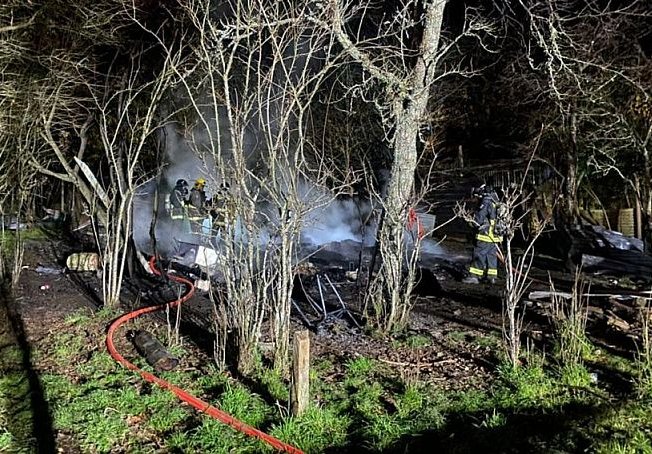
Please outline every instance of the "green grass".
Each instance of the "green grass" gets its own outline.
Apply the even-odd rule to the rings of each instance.
[[[97,386],[116,386],[121,384],[126,381],[131,381],[135,376],[134,374],[121,366],[105,351],[93,353],[87,361],[78,363],[75,370],[85,382],[92,382]]]
[[[11,432],[10,433],[4,425],[0,427],[0,452],[12,452],[16,445],[14,437]]]
[[[210,365],[206,370],[199,374],[194,381],[200,389],[207,391],[214,391],[224,389],[229,380],[227,376],[223,372],[219,370],[214,366]]]
[[[65,318],[64,322],[71,327],[76,326],[83,326],[91,323],[93,315],[88,313],[85,311],[80,311],[70,315]]]
[[[574,388],[590,388],[592,385],[590,374],[584,366],[580,364],[573,365],[567,365],[562,367],[559,371],[559,379],[562,385]]]
[[[347,362],[345,366],[345,375],[342,380],[325,384],[318,381],[318,388],[326,405],[324,409],[336,414],[341,418],[349,418],[349,438],[355,444],[362,444],[373,450],[382,451],[394,445],[404,436],[442,426],[445,420],[442,410],[445,400],[437,389],[429,387],[403,385],[394,371],[372,359],[364,357],[358,357]],[[329,371],[321,364],[322,374]]]
[[[395,403],[397,410],[398,417],[405,418],[415,415],[422,409],[424,402],[424,391],[415,386],[410,386],[405,389],[403,394],[398,396]]]
[[[0,306],[0,367],[0,452],[25,453],[34,451],[33,420],[31,405],[32,398],[29,380],[26,372],[23,368],[23,353],[17,344],[10,330],[10,322],[4,311],[4,306]]]
[[[257,373],[257,378],[272,398],[278,401],[289,401],[289,383],[284,380],[280,371],[275,369],[265,368]]]
[[[462,331],[452,331],[447,334],[448,339],[452,342],[455,343],[461,343],[466,342],[467,338],[467,333]]]
[[[422,335],[412,335],[407,338],[405,342],[408,347],[415,349],[424,347],[428,346],[432,343],[430,338]]]
[[[22,370],[5,371],[0,378],[0,431],[2,435],[2,443],[8,447],[7,452],[23,452],[33,446],[33,424],[31,406],[31,394],[30,385],[26,375]]]
[[[347,373],[353,376],[358,377],[366,375],[372,373],[377,366],[376,361],[370,358],[364,357],[360,357],[347,361],[346,365]]]
[[[54,345],[54,353],[58,361],[62,361],[70,364],[74,358],[85,354],[84,348],[86,340],[76,333],[62,333],[57,336]]]
[[[487,431],[485,437],[502,430],[509,431],[515,414],[537,408],[544,412],[552,412],[574,399],[586,398],[568,391],[572,387],[588,386],[585,369],[568,370],[545,366],[545,358],[536,356],[528,359],[528,366],[515,369],[507,365],[501,366],[496,384],[486,391],[472,389],[464,392],[447,393],[434,386],[405,386],[382,364],[365,357],[354,358],[345,365],[345,375],[338,380],[324,381],[321,377],[333,372],[334,365],[329,361],[318,362],[315,386],[321,390],[323,404],[310,406],[301,417],[290,417],[212,367],[203,372],[175,371],[166,375],[179,384],[193,388],[216,406],[253,426],[263,428],[274,436],[309,453],[330,450],[350,451],[352,446],[359,446],[375,452],[393,449],[420,438],[414,436],[425,431],[446,430],[447,421],[455,415],[475,431]],[[86,363],[79,364],[75,370],[85,378],[81,385],[57,375],[43,376],[43,383],[53,406],[56,427],[74,434],[83,452],[108,452],[118,450],[133,452],[154,452],[157,445],[173,452],[274,452],[259,441],[245,437],[231,428],[180,405],[175,397],[158,387],[145,385],[130,372],[115,366],[104,352],[95,352]],[[583,422],[565,436],[569,438],[562,446],[572,446],[572,439],[587,431],[595,435],[591,450],[595,452],[648,452],[652,417],[651,406],[641,402],[604,413],[589,426]],[[286,383],[273,370],[262,370],[257,373],[262,387],[268,390],[277,388],[277,396]],[[13,435],[0,429],[0,443],[11,444]],[[548,444],[552,450],[560,442],[549,439]]]
[[[16,366],[21,364],[23,359],[23,353],[21,349],[15,345],[7,344],[1,348],[0,353],[1,358],[0,361],[0,365],[5,366],[9,365],[9,367]]]
[[[224,392],[218,398],[221,409],[226,412],[246,423],[253,426],[260,426],[270,417],[270,407],[257,395],[253,394],[241,385],[228,383]]]
[[[372,381],[375,373],[380,366],[375,360],[365,357],[359,357],[357,358],[348,360],[345,365],[346,373],[346,377],[344,382],[345,386],[354,387],[360,386],[361,384]]]
[[[69,378],[62,375],[54,374],[45,374],[41,376],[41,383],[46,392],[46,399],[50,402],[68,402],[78,398],[84,393],[84,389],[71,381]]]
[[[394,348],[398,349],[405,346],[411,349],[417,349],[421,348],[426,347],[432,344],[431,338],[427,336],[419,334],[408,334],[410,335],[398,336],[393,339],[391,343]]]
[[[505,416],[494,408],[493,411],[487,414],[482,422],[480,426],[489,429],[495,429],[501,427],[505,425],[507,421]]]
[[[641,351],[638,352],[635,363],[635,367],[632,375],[635,377],[635,386],[637,394],[641,398],[648,399],[652,398],[652,351],[643,347]]]
[[[449,402],[448,411],[452,413],[459,413],[463,414],[468,413],[474,413],[492,407],[493,403],[493,398],[490,393],[479,389],[470,389],[466,391],[459,391],[452,393],[449,397]]]
[[[410,449],[411,443],[418,443],[423,433],[436,432],[442,440],[458,440],[464,446],[465,434],[476,435],[490,447],[495,442],[523,441],[518,425],[522,416],[540,415],[542,419],[566,418],[565,407],[572,404],[596,410],[591,416],[569,415],[566,431],[547,439],[539,439],[530,446],[561,452],[586,444],[591,452],[652,453],[652,402],[645,397],[628,399],[616,404],[608,402],[607,393],[591,382],[586,368],[581,365],[563,367],[543,355],[529,354],[525,359],[526,366],[515,368],[506,363],[501,364],[492,383],[463,391],[446,391],[434,384],[404,383],[398,371],[375,359],[359,356],[339,365],[330,358],[316,358],[310,368],[312,401],[304,415],[294,417],[287,414],[288,382],[281,374],[258,363],[250,379],[262,396],[210,365],[200,370],[182,368],[162,374],[164,378],[186,389],[220,409],[309,453],[367,450],[373,452],[417,452]],[[115,313],[103,311],[93,316],[82,312],[66,317],[66,330],[52,338],[47,353],[50,361],[68,364],[65,375],[45,374],[40,377],[56,428],[72,436],[82,452],[232,452],[245,453],[274,452],[270,447],[180,403],[176,397],[167,391],[143,381],[139,376],[117,364],[105,351],[87,340],[97,331],[97,340]],[[3,375],[0,381],[0,452],[29,452],[33,445],[31,422],[24,374],[17,372]],[[592,359],[635,377],[637,368],[630,362],[594,352]],[[21,364],[21,351],[10,345],[2,350],[4,364]],[[405,338],[403,346],[420,349],[428,339],[425,335]],[[465,342],[493,344],[496,338],[477,336],[470,340],[468,333],[461,333]],[[138,364],[148,369],[141,358],[131,358]]]
[[[491,335],[480,335],[476,336],[473,343],[480,347],[495,349],[502,349],[501,339],[497,336]]]
[[[508,362],[503,363],[498,370],[500,380],[494,391],[494,400],[502,407],[509,407],[517,409],[535,406],[552,406],[558,403],[556,398],[558,387],[554,379],[545,369],[545,357],[532,354],[529,358],[528,367],[514,367]]]
[[[348,415],[341,414],[332,408],[321,408],[311,405],[304,414],[299,417],[290,417],[275,425],[270,432],[271,435],[299,447],[306,452],[312,452],[317,453],[322,452],[328,448],[345,447],[352,420]]]
[[[353,395],[350,396],[353,411],[359,415],[362,419],[370,421],[383,414],[384,410],[383,402],[380,402],[384,392],[383,386],[377,382],[371,382],[367,384],[361,384]]]
[[[178,402],[175,401],[174,403],[163,408],[149,409],[153,412],[147,421],[147,426],[156,432],[162,433],[166,433],[182,425],[184,421],[188,420],[190,416],[189,411],[184,408],[178,406]]]
[[[134,391],[126,388],[107,389],[95,388],[91,386],[82,386],[82,392],[75,397],[65,402],[60,400],[52,400],[55,427],[70,432],[79,433],[78,440],[83,448],[105,452],[122,445],[127,438],[129,431],[127,423],[127,416],[142,412],[144,407],[142,401],[136,402]]]
[[[473,344],[479,347],[501,350],[502,348],[502,341],[500,337],[492,334],[487,334],[483,335],[475,332],[459,331],[452,331],[447,334],[447,338],[453,345],[466,343]]]
[[[185,346],[181,344],[177,344],[173,345],[167,346],[167,348],[170,354],[178,358],[184,356],[188,354],[188,352]],[[159,339],[163,339],[162,335]]]
[[[0,232],[0,248],[2,248],[3,254],[12,254],[18,237],[24,242],[27,241],[41,241],[48,238],[48,234],[41,227],[36,227],[18,232],[18,234],[14,231],[5,230]]]
[[[76,440],[85,452],[107,452],[123,449],[133,452],[152,452],[152,438],[175,449],[187,452],[224,452],[235,446],[243,445],[246,452],[260,452],[260,442],[250,442],[235,431],[181,404],[177,398],[168,391],[146,383],[134,373],[120,366],[104,351],[88,352],[80,342],[83,337],[73,331],[57,335],[54,340],[52,352],[54,360],[67,361],[76,355],[77,360],[74,368],[75,384],[70,378],[51,374],[42,378],[53,413],[55,428],[75,435]],[[272,409],[263,400],[210,366],[206,372],[177,370],[162,374],[163,378],[205,399],[249,424],[257,426],[271,422]],[[72,328],[85,325],[90,321],[76,314],[66,321]],[[111,319],[111,313],[100,314],[102,319]],[[142,359],[135,359],[136,363],[143,364]]]
[[[648,400],[629,401],[626,405],[607,412],[593,422],[589,429],[592,435],[596,440],[595,452],[602,453],[643,453],[647,454],[652,453],[652,401]]]

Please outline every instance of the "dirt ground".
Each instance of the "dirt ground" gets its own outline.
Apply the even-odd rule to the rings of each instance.
[[[376,359],[392,368],[403,378],[435,383],[444,389],[461,390],[471,387],[484,388],[490,386],[501,354],[500,342],[502,327],[501,281],[496,285],[483,284],[472,286],[461,284],[455,270],[443,263],[430,268],[434,275],[418,289],[419,295],[411,316],[410,328],[404,335],[389,339],[383,339],[356,326],[346,314],[319,321],[319,315],[306,306],[300,306],[313,322],[311,344],[311,358],[328,359],[342,367],[349,359],[362,356]],[[70,249],[63,241],[50,240],[27,243],[22,274],[11,299],[5,301],[7,322],[4,327],[24,350],[44,353],[35,357],[25,356],[25,364],[34,378],[43,373],[64,371],[70,364],[58,364],[48,361],[49,336],[64,329],[67,316],[85,311],[91,314],[100,309],[101,281],[92,273],[63,273],[63,261]],[[595,302],[596,310],[590,313],[588,331],[596,344],[619,354],[630,355],[635,351],[635,329],[622,330],[605,322],[603,315],[606,310],[635,327],[637,314],[631,303],[615,302],[604,298]],[[162,302],[174,289],[165,289],[158,280],[146,279],[125,282],[125,308]],[[545,307],[533,300],[526,303],[525,340],[543,346],[550,342],[550,331]],[[192,328],[181,333],[196,342],[187,352],[195,358],[183,358],[188,364],[211,360],[212,337],[205,330]],[[204,325],[210,310],[210,301],[200,294],[188,302],[185,316]],[[353,283],[339,270],[326,270],[345,301],[355,292]],[[56,433],[55,439],[39,440],[39,446],[57,446],[60,452],[77,452],[72,438],[64,433]],[[88,331],[86,341],[99,349],[104,348],[104,333]],[[120,339],[118,348],[125,350],[126,356],[137,354],[125,337]],[[612,376],[613,388],[626,392],[628,384]],[[557,272],[561,287],[569,284],[570,278],[567,273]],[[43,397],[32,400],[36,412],[43,411]],[[551,270],[537,270],[534,275],[544,280]],[[357,320],[361,319],[360,309],[350,305],[351,313]],[[338,306],[332,294],[327,309],[332,312]],[[314,277],[306,279],[306,285],[313,284],[309,293],[315,294]],[[304,326],[296,313],[293,321],[297,329]],[[593,288],[610,285],[609,279],[602,279]],[[466,246],[457,244],[456,248],[461,254]],[[337,370],[329,380],[339,379]],[[39,429],[44,434],[56,432]]]

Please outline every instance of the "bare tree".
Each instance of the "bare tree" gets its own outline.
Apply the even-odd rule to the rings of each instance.
[[[97,71],[101,57],[95,54],[96,46],[104,45],[105,49],[124,44],[117,31],[125,28],[131,22],[121,0],[105,0],[89,4],[54,1],[47,6],[58,9],[70,19],[71,27],[64,30],[43,19],[48,10],[28,2],[22,5],[33,15],[20,49],[22,64],[16,65],[14,76],[20,85],[20,96],[35,101],[39,107],[32,114],[40,121],[39,133],[41,142],[47,145],[40,155],[31,157],[30,162],[34,169],[46,177],[70,186],[74,191],[80,194],[88,209],[105,226],[107,219],[105,201],[98,198],[91,182],[86,179],[74,158],[97,165],[97,157],[89,147],[89,133],[93,124],[93,108],[89,95],[84,89],[91,79],[96,84],[102,76],[101,71]],[[92,69],[90,73],[80,74],[80,66]]]
[[[25,138],[29,137],[35,145],[22,155],[30,167],[46,178],[70,185],[83,199],[90,214],[97,219],[98,246],[103,260],[103,295],[106,306],[115,306],[118,301],[131,233],[131,204],[135,188],[145,171],[141,159],[151,134],[157,129],[158,105],[171,80],[170,61],[165,59],[152,69],[155,75],[149,79],[143,70],[142,60],[151,50],[145,42],[134,45],[121,33],[136,26],[141,15],[132,2],[119,0],[69,3],[55,0],[50,6],[58,6],[73,19],[69,30],[65,32],[42,21],[41,13],[46,10],[30,3],[21,5],[9,4],[11,16],[20,11],[27,18],[21,23],[10,24],[0,30],[13,33],[15,53],[19,54],[22,60],[14,59],[12,76],[16,83],[14,102],[29,102],[28,117],[31,123],[18,128]],[[116,55],[112,62],[106,62],[104,51],[113,47]],[[22,34],[24,27],[32,34]],[[105,46],[99,55],[96,48]],[[133,51],[129,56],[125,49]]]
[[[584,179],[592,177],[603,178],[607,175],[617,175],[636,195],[649,218],[652,209],[650,170],[650,151],[652,132],[649,110],[650,100],[650,76],[649,61],[638,41],[652,27],[652,13],[647,2],[634,0],[620,4],[602,4],[596,1],[580,2],[569,0],[554,2],[546,0],[520,1],[529,19],[530,35],[525,37],[530,66],[545,79],[541,92],[556,105],[558,116],[550,129],[559,131],[568,151],[565,173],[565,211],[572,217],[578,217],[578,190]]]
[[[169,69],[178,63],[180,56],[179,52],[166,55],[156,77],[150,81],[142,81],[139,76],[142,70],[142,51],[131,58],[123,74],[118,74],[117,81],[109,74],[103,87],[87,85],[97,111],[96,119],[105,159],[108,163],[110,185],[105,190],[95,189],[107,198],[106,242],[102,256],[103,268],[103,288],[105,304],[111,307],[118,304],[126,262],[129,252],[133,219],[132,207],[136,189],[142,183],[147,180],[147,175],[141,163],[141,156],[146,146],[151,145],[148,140],[159,126],[160,115],[159,106],[172,81],[173,72]]]
[[[0,248],[0,279],[4,279],[8,271],[11,271],[12,282],[16,283],[22,270],[23,244],[20,225],[26,221],[32,221],[35,214],[30,210],[34,196],[34,189],[41,179],[31,171],[29,160],[40,151],[40,144],[37,125],[33,119],[35,104],[32,96],[26,95],[23,85],[24,80],[20,71],[21,65],[30,63],[23,54],[26,44],[25,30],[33,25],[35,17],[32,11],[19,2],[9,1],[0,6],[0,214],[3,244]],[[13,249],[6,247],[5,226],[11,220],[15,221],[16,229],[13,238]],[[11,270],[6,267],[10,262],[7,258],[11,258]],[[4,256],[9,251],[10,257]]]
[[[195,152],[204,158],[206,177],[214,189],[227,182],[231,188],[226,195],[227,215],[216,246],[221,250],[218,269],[224,274],[224,308],[218,310],[217,324],[229,323],[238,351],[238,367],[245,372],[250,369],[265,317],[269,317],[276,367],[285,371],[289,352],[291,293],[301,228],[309,210],[333,199],[333,192],[324,187],[324,172],[305,134],[306,124],[316,94],[337,57],[330,34],[306,19],[312,12],[312,3],[274,2],[249,0],[234,2],[226,9],[214,9],[209,2],[188,0],[181,3],[192,29],[194,65],[174,68],[193,114],[188,135],[194,138],[204,134],[208,139],[194,141]],[[225,326],[216,328],[217,333],[226,333]],[[218,340],[217,345],[224,346],[226,342]]]
[[[505,290],[503,298],[503,338],[508,358],[514,368],[520,364],[521,335],[523,326],[524,309],[519,313],[523,297],[531,282],[529,277],[535,254],[535,244],[537,239],[550,223],[550,219],[545,219],[536,226],[529,236],[525,244],[518,253],[514,249],[513,242],[516,232],[520,231],[532,208],[529,204],[533,194],[524,190],[523,184],[503,188],[503,196],[501,200],[504,206],[505,216],[505,230],[502,257],[503,266],[505,274]]]
[[[442,37],[442,25],[446,2],[439,0],[421,2],[409,1],[401,3],[396,10],[377,20],[378,34],[367,37],[361,31],[349,30],[347,24],[373,14],[370,2],[355,3],[332,0],[315,6],[329,12],[329,21],[314,19],[316,23],[333,30],[334,35],[350,59],[361,66],[365,76],[360,85],[349,88],[352,94],[372,95],[372,101],[382,115],[385,137],[392,152],[392,164],[390,178],[382,198],[383,218],[378,240],[382,262],[370,293],[371,300],[378,313],[378,327],[384,332],[391,332],[404,326],[409,310],[409,299],[414,281],[415,257],[418,252],[418,241],[411,252],[406,246],[405,227],[410,209],[414,206],[414,181],[417,162],[419,129],[426,121],[428,102],[432,88],[444,76],[468,72],[458,62],[443,66],[443,59],[464,37],[478,38],[490,30],[488,24],[476,18],[467,20],[463,30],[456,38],[449,39]],[[375,96],[363,87],[367,83],[374,87],[380,87]]]
[[[156,75],[148,81],[143,77],[142,59],[148,49],[141,45],[126,60],[125,64],[115,62],[123,57],[119,54],[106,72],[98,71],[99,61],[90,49],[56,49],[52,55],[43,57],[51,70],[49,78],[38,81],[41,86],[40,106],[41,136],[52,152],[50,159],[32,158],[31,163],[42,174],[71,184],[83,197],[92,215],[97,216],[96,234],[103,265],[103,295],[105,304],[110,307],[117,305],[130,244],[132,220],[131,207],[136,186],[144,180],[141,156],[151,135],[158,127],[158,105],[171,80],[170,59],[163,59]],[[89,29],[97,29],[98,36],[109,35],[109,43],[116,28],[126,28],[138,21],[138,12],[131,4],[109,0],[90,9],[83,7]],[[97,174],[90,167],[106,169],[106,174]],[[76,151],[72,152],[73,142],[79,143]],[[86,37],[82,35],[73,37],[82,41]],[[94,141],[89,145],[91,135]],[[167,55],[172,58],[179,54]]]

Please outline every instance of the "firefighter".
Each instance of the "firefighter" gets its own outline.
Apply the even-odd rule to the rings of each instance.
[[[229,187],[228,183],[223,183],[218,190],[212,199],[211,208],[212,228],[218,232],[222,232],[229,221],[230,214],[228,196],[229,198]]]
[[[491,284],[495,283],[497,276],[497,258],[498,246],[502,241],[502,236],[493,233],[496,225],[498,197],[495,191],[490,187],[483,184],[481,187],[474,189],[473,193],[474,197],[480,199],[480,204],[478,209],[475,214],[474,220],[477,227],[477,231],[471,264],[469,268],[469,276],[462,281],[466,283],[478,284],[481,279],[487,279]]]
[[[189,203],[192,206],[201,211],[203,211],[205,207],[206,203],[206,198],[205,187],[206,181],[203,177],[196,180],[194,185],[190,192]]]
[[[191,228],[194,233],[200,233],[203,220],[206,218],[206,195],[204,190],[206,182],[205,178],[198,178],[195,182],[193,187],[190,191],[188,202],[188,216],[191,223]]]
[[[183,220],[186,215],[185,205],[186,205],[189,195],[188,184],[185,179],[178,179],[175,186],[172,190],[169,196],[170,208],[170,217],[174,220]]]

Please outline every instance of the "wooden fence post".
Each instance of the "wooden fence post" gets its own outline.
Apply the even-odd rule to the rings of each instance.
[[[309,382],[310,342],[309,333],[306,329],[294,333],[293,350],[293,363],[291,393],[291,410],[293,415],[297,416],[302,414],[308,406],[309,398]]]

